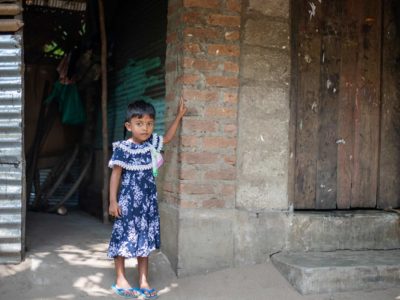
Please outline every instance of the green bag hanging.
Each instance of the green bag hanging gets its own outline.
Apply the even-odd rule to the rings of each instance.
[[[85,109],[80,98],[76,84],[61,84],[58,80],[54,85],[53,89],[50,95],[46,98],[45,103],[47,104],[54,100],[56,100],[59,104],[59,110],[62,116],[62,124],[77,125],[84,123],[86,119]]]

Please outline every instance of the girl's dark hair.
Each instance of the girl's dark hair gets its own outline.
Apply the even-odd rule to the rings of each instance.
[[[138,100],[129,104],[126,113],[126,117],[125,122],[129,122],[132,118],[136,117],[141,118],[145,115],[149,115],[152,119],[155,119],[156,114],[155,109],[153,105],[142,100]]]
[[[132,118],[136,117],[141,118],[145,115],[149,116],[153,119],[155,119],[156,113],[155,109],[153,105],[142,100],[136,100],[128,105],[127,109],[126,114],[125,122],[129,122]],[[124,127],[124,138],[126,138],[127,130],[125,126]]]

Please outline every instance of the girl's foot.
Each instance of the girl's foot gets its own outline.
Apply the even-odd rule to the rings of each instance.
[[[140,290],[145,298],[146,299],[154,299],[158,298],[158,295],[156,290],[155,289],[145,288],[140,288]]]
[[[130,289],[122,288],[119,287],[115,284],[111,286],[113,290],[116,294],[125,298],[142,299],[144,297],[141,291],[137,289],[129,288]]]

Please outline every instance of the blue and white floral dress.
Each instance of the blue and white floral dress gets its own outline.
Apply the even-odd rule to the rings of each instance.
[[[117,256],[121,256],[126,258],[137,257],[147,257],[154,250],[160,248],[160,226],[155,179],[152,170],[152,161],[151,150],[161,151],[163,144],[163,137],[153,133],[149,139],[139,145],[127,140],[121,141],[113,143],[113,153],[109,163],[110,168],[117,165],[122,167],[121,182],[118,198],[118,203],[121,209],[121,216],[115,220],[108,251],[108,257],[113,258]]]

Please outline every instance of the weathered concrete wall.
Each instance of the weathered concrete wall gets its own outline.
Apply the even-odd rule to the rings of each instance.
[[[287,192],[289,97],[289,78],[290,74],[288,1],[280,2],[278,11],[276,2],[271,1],[207,0],[169,0],[166,74],[167,104],[167,123],[173,119],[179,96],[183,95],[190,110],[183,120],[180,138],[167,148],[165,172],[160,208],[162,224],[162,249],[167,255],[179,276],[206,272],[236,265],[258,263],[267,260],[271,254],[285,247],[288,224],[286,212],[288,208]],[[239,154],[237,159],[236,150],[237,144]],[[240,133],[237,141],[238,125]]]
[[[379,211],[327,211],[325,212],[296,212],[289,215],[289,229],[285,249],[293,251],[321,251],[348,250],[387,249],[396,249],[400,247],[400,233],[399,218],[398,214]]]
[[[291,230],[291,219],[292,213],[289,212],[288,193],[289,128],[290,111],[289,104],[290,58],[289,35],[290,37],[289,1],[270,1],[250,0],[243,3],[242,12],[239,109],[238,114],[238,127],[237,194],[235,206],[237,208],[234,232],[235,250],[234,265],[243,265],[257,263],[262,263],[268,260],[270,255],[287,248],[287,238]]]
[[[241,47],[239,112],[238,163],[237,192],[236,207],[251,211],[280,210],[288,209],[287,191],[289,138],[289,92],[290,62],[289,39],[289,1],[258,1],[254,0],[247,3],[242,12],[242,35]]]
[[[339,214],[325,213],[293,213],[288,200],[289,138],[290,109],[289,104],[290,81],[289,18],[289,1],[251,0],[170,0],[168,25],[166,74],[167,102],[167,124],[174,118],[179,96],[183,95],[190,110],[183,120],[180,137],[167,147],[161,191],[162,250],[168,257],[179,276],[203,273],[233,266],[262,263],[268,260],[271,254],[284,250],[302,250],[331,251],[341,249],[394,249],[400,247],[400,228],[397,215],[372,212]]]
[[[267,262],[271,254],[281,251],[321,251],[383,249],[400,249],[400,233],[399,216],[394,213],[376,211],[298,212],[275,212],[253,213],[237,210],[234,229],[235,237],[235,265],[243,265]]]

